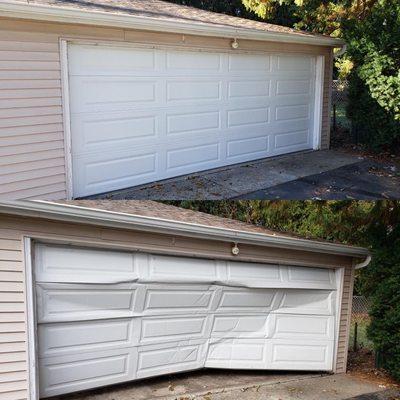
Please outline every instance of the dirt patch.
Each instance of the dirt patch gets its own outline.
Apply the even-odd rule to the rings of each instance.
[[[391,376],[381,369],[375,368],[375,359],[373,351],[368,349],[361,349],[356,352],[350,351],[348,355],[348,374],[350,375],[369,382],[378,384],[382,388],[396,388],[400,387],[400,384],[394,380]]]

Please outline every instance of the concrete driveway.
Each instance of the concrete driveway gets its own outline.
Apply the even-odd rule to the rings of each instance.
[[[398,400],[400,395],[398,388],[391,388],[354,377],[346,374],[332,375],[309,373],[270,373],[263,371],[202,370],[190,373],[144,380],[69,396],[63,396],[63,400],[157,400],[161,399],[170,400],[306,400],[339,400],[346,399],[369,400]]]
[[[400,198],[400,169],[395,163],[379,162],[338,151],[326,150],[295,153],[216,169],[116,191],[89,197],[99,199],[145,199],[168,200],[187,200],[194,199],[203,200],[240,199],[365,199]]]

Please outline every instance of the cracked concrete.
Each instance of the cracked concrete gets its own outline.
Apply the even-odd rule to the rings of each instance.
[[[361,400],[392,400],[399,397],[400,393],[398,388],[390,388],[345,374],[333,375],[324,374],[268,371],[260,371],[206,370],[160,377],[113,386],[62,397],[66,400],[155,400],[159,399],[170,400],[318,400],[342,400],[346,399]]]

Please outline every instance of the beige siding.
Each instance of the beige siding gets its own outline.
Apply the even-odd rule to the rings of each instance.
[[[182,35],[73,25],[0,19],[0,198],[5,199],[37,198],[46,199],[57,199],[66,197],[66,178],[64,156],[64,136],[61,91],[61,77],[59,43],[60,38],[82,38],[126,42],[159,43],[173,45],[180,47],[205,47],[231,51],[230,40],[222,38],[207,38],[196,36],[185,36],[183,41]],[[240,42],[240,50],[274,51],[298,52],[325,55],[325,75],[322,148],[329,148],[329,95],[331,75],[331,54],[329,48],[317,46],[248,41],[244,40]]]
[[[0,222],[0,342],[0,398],[13,400],[24,399],[27,397],[27,366],[25,308],[25,290],[22,246],[21,235],[17,232],[13,230],[3,229]]]

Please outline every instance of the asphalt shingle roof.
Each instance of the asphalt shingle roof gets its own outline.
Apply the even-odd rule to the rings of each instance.
[[[323,35],[314,34],[278,25],[241,18],[203,10],[192,7],[156,0],[17,0],[17,1],[33,5],[48,5],[60,8],[78,9],[86,11],[101,12],[106,12],[119,15],[130,15],[148,17],[154,18],[162,20],[192,23],[211,24],[215,26],[236,28],[253,30],[266,32],[283,33],[304,36],[317,36],[322,37]]]

